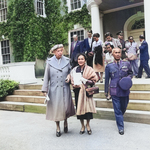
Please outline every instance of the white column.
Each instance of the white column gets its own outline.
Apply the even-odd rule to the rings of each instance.
[[[97,4],[92,4],[91,7],[91,17],[92,29],[93,33],[99,33],[101,36],[100,29],[100,20],[99,7]]]
[[[149,48],[149,56],[150,54],[150,17],[149,19],[150,10],[149,5],[150,7],[150,0],[144,0],[144,8],[145,22],[145,32],[146,40],[148,44]]]
[[[89,10],[91,15],[91,19],[92,29],[93,33],[99,33],[100,35],[101,40],[103,41],[103,17],[100,13],[99,8],[99,6],[102,2],[102,0],[96,0],[98,1],[94,0],[88,0],[87,5],[88,10]]]
[[[100,38],[104,43],[103,30],[103,14],[100,13]]]

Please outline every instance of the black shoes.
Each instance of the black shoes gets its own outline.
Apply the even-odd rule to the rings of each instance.
[[[81,129],[79,133],[82,134],[86,133],[85,132],[85,126],[83,132]]]
[[[119,134],[122,135],[124,134],[124,130],[119,130]]]
[[[87,130],[87,132],[90,136],[92,133],[91,128],[90,130]]]
[[[61,136],[61,132],[60,131],[56,131],[56,136],[59,137]]]
[[[68,126],[64,127],[64,133],[67,133],[68,131]]]
[[[81,134],[83,134],[85,133],[85,130],[83,131],[78,132]]]

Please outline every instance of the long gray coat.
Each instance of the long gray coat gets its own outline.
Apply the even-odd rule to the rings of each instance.
[[[42,91],[44,92],[48,92],[50,99],[47,104],[46,117],[47,120],[60,121],[64,120],[69,117],[74,115],[75,114],[74,105],[73,105],[71,93],[70,86],[69,84],[65,82],[65,80],[67,76],[70,72],[71,67],[70,66],[70,59],[64,56],[61,57],[61,61],[59,65],[58,62],[55,56],[52,56],[54,57],[48,59],[47,61],[46,70],[45,68],[44,82],[42,87]]]

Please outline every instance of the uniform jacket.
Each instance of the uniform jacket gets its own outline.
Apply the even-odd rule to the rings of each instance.
[[[42,91],[44,92],[48,92],[48,95],[50,99],[47,104],[46,118],[47,120],[60,121],[65,119],[75,114],[74,105],[73,105],[71,93],[70,86],[69,84],[65,82],[65,80],[71,69],[70,64],[70,59],[66,57],[63,56],[62,55],[60,64],[58,64],[58,62],[55,56],[53,56],[53,57],[47,60],[47,63],[44,76],[44,82],[42,87]]]
[[[140,60],[149,60],[148,46],[147,42],[145,41],[144,40],[139,48],[140,50]]]
[[[114,47],[120,47],[118,48],[122,49],[122,46],[119,40],[114,38],[112,38],[112,41],[105,41],[105,44],[112,42]]]
[[[117,66],[116,62],[111,63],[106,66],[105,71],[105,93],[108,93],[108,88],[110,88],[110,95],[114,95],[119,97],[123,97],[128,96],[130,92],[129,90],[125,91],[123,90],[119,87],[119,83],[120,79],[124,77],[128,77],[132,78],[133,73],[129,62],[128,61],[124,61],[120,60],[120,64],[118,68],[118,64]],[[110,84],[109,86],[109,81],[111,78]]]
[[[77,57],[76,59],[77,54],[82,52],[80,45],[80,41],[76,41],[78,42],[76,44],[74,48],[74,42],[71,43],[70,55],[71,61],[74,61],[72,60],[77,61]]]

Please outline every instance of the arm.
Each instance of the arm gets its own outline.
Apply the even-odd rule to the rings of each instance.
[[[110,79],[109,74],[109,69],[108,64],[105,69],[105,89],[104,93],[105,91],[105,96],[109,95],[108,94],[109,82],[109,77]]]
[[[142,44],[139,48],[139,49],[143,51],[147,46],[147,43],[145,42],[143,43]]]
[[[42,87],[42,91],[43,93],[47,93],[48,91],[49,82],[50,78],[50,67],[48,63],[46,65],[44,77],[44,82]]]

